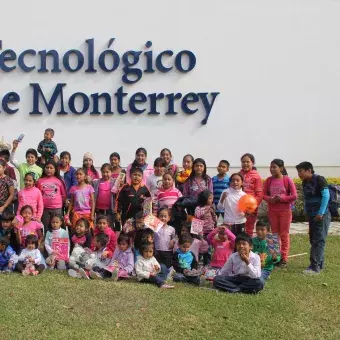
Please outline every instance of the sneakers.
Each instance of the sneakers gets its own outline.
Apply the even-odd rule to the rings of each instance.
[[[278,263],[278,267],[282,269],[288,268],[287,267],[287,262],[282,260]]]
[[[92,280],[93,279],[101,279],[103,278],[101,274],[92,270],[89,272],[89,275]]]
[[[173,289],[174,287],[174,286],[166,284],[162,284],[164,285],[160,286],[161,289]]]
[[[81,278],[80,274],[75,270],[73,269],[69,269],[68,271],[68,275],[74,278]]]
[[[313,275],[318,275],[321,273],[318,271],[313,270],[311,267],[309,267],[301,273],[305,274],[304,275],[312,276]]]
[[[119,268],[115,268],[112,273],[111,279],[116,282],[117,280],[118,282],[118,276]]]
[[[82,267],[81,269],[80,267],[79,272],[80,277],[88,280],[90,279],[86,272]]]

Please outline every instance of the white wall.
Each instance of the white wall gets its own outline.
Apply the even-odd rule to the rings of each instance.
[[[97,167],[106,160],[112,151],[120,152],[124,166],[133,159],[135,149],[140,146],[148,148],[151,163],[162,147],[171,148],[178,164],[186,152],[206,159],[208,166],[214,167],[220,158],[226,158],[236,167],[239,163],[240,155],[246,152],[254,153],[258,164],[266,166],[272,158],[283,158],[288,166],[308,159],[318,166],[340,166],[338,147],[340,100],[340,2],[328,0],[267,0],[181,1],[133,0],[126,2],[103,0],[97,3],[91,0],[75,1],[61,0],[49,7],[44,0],[30,2],[18,2],[20,9],[11,15],[3,15],[0,21],[0,29],[3,49],[12,48],[18,53],[28,48],[39,50],[55,48],[62,54],[71,48],[85,49],[84,41],[89,38],[95,38],[97,55],[105,49],[110,38],[115,37],[114,49],[120,54],[130,49],[142,50],[146,41],[151,40],[155,54],[168,48],[176,52],[186,48],[196,53],[197,65],[193,71],[185,75],[176,73],[146,75],[136,84],[129,86],[122,83],[120,69],[111,74],[86,74],[82,71],[71,74],[65,71],[59,74],[24,73],[18,70],[7,74],[0,71],[0,94],[15,90],[21,97],[19,112],[11,116],[0,111],[1,134],[10,141],[22,133],[26,134],[19,155],[23,159],[25,149],[36,146],[43,136],[43,130],[49,126],[56,130],[55,140],[60,151],[67,150],[72,153],[75,165],[80,165],[83,153],[87,151],[94,153]],[[32,108],[32,92],[29,82],[39,82],[46,94],[50,94],[56,83],[67,82],[66,97],[77,91],[88,93],[101,92],[114,92],[122,85],[131,94],[141,91],[147,94],[154,92],[222,92],[217,98],[207,126],[201,126],[200,122],[204,116],[202,109],[191,117],[182,113],[169,117],[162,114],[156,117],[132,114],[94,117],[89,115],[60,117],[46,112],[40,117],[32,117],[28,113]]]

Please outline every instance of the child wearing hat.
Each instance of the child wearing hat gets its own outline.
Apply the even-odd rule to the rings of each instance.
[[[93,180],[98,179],[100,178],[99,173],[96,169],[93,164],[93,157],[92,153],[88,152],[86,152],[83,157],[83,168],[86,175],[87,181],[88,183],[92,183]]]

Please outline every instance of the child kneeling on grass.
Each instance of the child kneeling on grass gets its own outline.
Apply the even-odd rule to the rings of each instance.
[[[152,243],[144,242],[141,246],[141,256],[138,256],[135,266],[138,281],[144,283],[149,283],[157,285],[159,288],[168,289],[175,287],[167,284],[166,283],[167,276],[169,271],[164,264],[159,264],[153,255],[154,255],[154,246]]]
[[[267,225],[260,221],[258,221],[256,225],[256,237],[252,238],[253,252],[260,256],[261,264],[261,277],[264,281],[268,279],[276,263],[279,263],[281,258],[280,255],[275,252],[275,250],[269,248],[267,238],[268,234]]]
[[[185,282],[192,283],[198,285],[200,284],[200,275],[197,270],[198,269],[198,265],[197,261],[193,252],[189,250],[191,245],[193,241],[191,236],[188,234],[182,234],[179,238],[178,244],[179,248],[175,252],[173,256],[173,260],[172,261],[174,269],[176,272],[173,278],[174,282]],[[192,273],[195,269],[197,271],[197,275],[192,275]]]
[[[261,278],[261,263],[259,255],[256,254],[251,251],[252,245],[252,240],[247,234],[241,233],[236,238],[236,248],[237,252],[233,253],[223,267],[219,275],[214,278],[213,283],[215,288],[232,293],[257,293],[264,288],[264,284]]]

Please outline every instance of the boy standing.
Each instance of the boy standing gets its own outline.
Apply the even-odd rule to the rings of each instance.
[[[324,265],[324,254],[325,242],[330,224],[331,220],[331,216],[328,207],[330,195],[327,182],[325,178],[314,173],[313,165],[309,162],[302,162],[295,167],[302,182],[304,197],[304,203],[307,219],[309,223],[309,237],[311,246],[310,253],[310,265],[307,269],[303,271],[303,274],[310,275],[319,274]]]
[[[264,288],[264,283],[261,277],[261,263],[259,255],[256,254],[251,251],[252,245],[252,240],[246,233],[240,233],[236,239],[236,252],[231,255],[226,263],[223,267],[219,275],[214,277],[213,283],[216,288],[222,290],[232,293],[257,293]]]
[[[221,160],[217,168],[218,174],[212,178],[213,188],[213,192],[214,198],[213,202],[216,208],[218,204],[222,193],[222,192],[229,187],[229,177],[227,174],[230,165],[228,161],[226,160]],[[221,214],[223,218],[224,216],[224,211],[222,210],[216,210],[216,214],[218,218]]]

